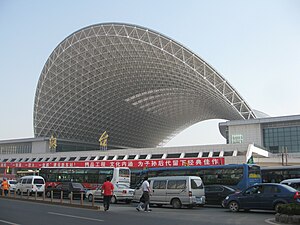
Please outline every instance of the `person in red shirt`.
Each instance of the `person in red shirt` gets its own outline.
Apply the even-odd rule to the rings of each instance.
[[[103,184],[101,190],[102,188],[103,194],[103,201],[104,209],[105,211],[109,210],[110,202],[113,194],[114,186],[110,181],[110,177],[107,177],[105,182]]]

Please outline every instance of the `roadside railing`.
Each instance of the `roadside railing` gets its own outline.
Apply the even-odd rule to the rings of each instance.
[[[75,201],[74,197],[74,193],[72,192],[69,193],[67,197],[62,190],[60,193],[60,195],[58,198],[54,198],[54,194],[52,189],[50,192],[50,197],[48,193],[46,196],[45,190],[41,193],[36,191],[34,192],[19,192],[18,194],[16,190],[12,191],[5,192],[3,189],[0,189],[1,197],[4,198],[35,201],[52,204],[59,204],[73,206],[83,207],[87,207],[95,209],[100,209],[100,203],[98,204],[95,203],[94,195],[91,202],[90,202],[86,199],[85,201],[85,196],[83,192],[80,195],[80,199]]]

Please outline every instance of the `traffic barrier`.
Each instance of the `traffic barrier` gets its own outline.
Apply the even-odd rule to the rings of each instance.
[[[64,202],[63,201],[63,191],[61,191],[60,199],[60,203]]]
[[[81,195],[80,204],[83,205],[83,192],[81,192]]]
[[[73,192],[71,190],[70,197],[70,204],[72,204],[73,200]]]

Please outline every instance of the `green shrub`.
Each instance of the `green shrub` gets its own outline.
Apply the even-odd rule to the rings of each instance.
[[[280,205],[278,209],[278,213],[282,214],[293,215],[300,215],[300,204],[294,203],[289,203],[291,204],[286,204]]]

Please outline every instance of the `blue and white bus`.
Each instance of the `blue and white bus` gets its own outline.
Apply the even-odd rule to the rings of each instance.
[[[238,190],[242,190],[256,183],[262,183],[261,175],[261,171],[259,166],[251,164],[228,164],[230,165],[207,166],[197,166],[175,167],[152,168],[136,171],[131,171],[131,187],[137,186],[144,176],[152,177],[167,176],[197,176],[201,177],[205,185],[220,184],[232,187]]]

